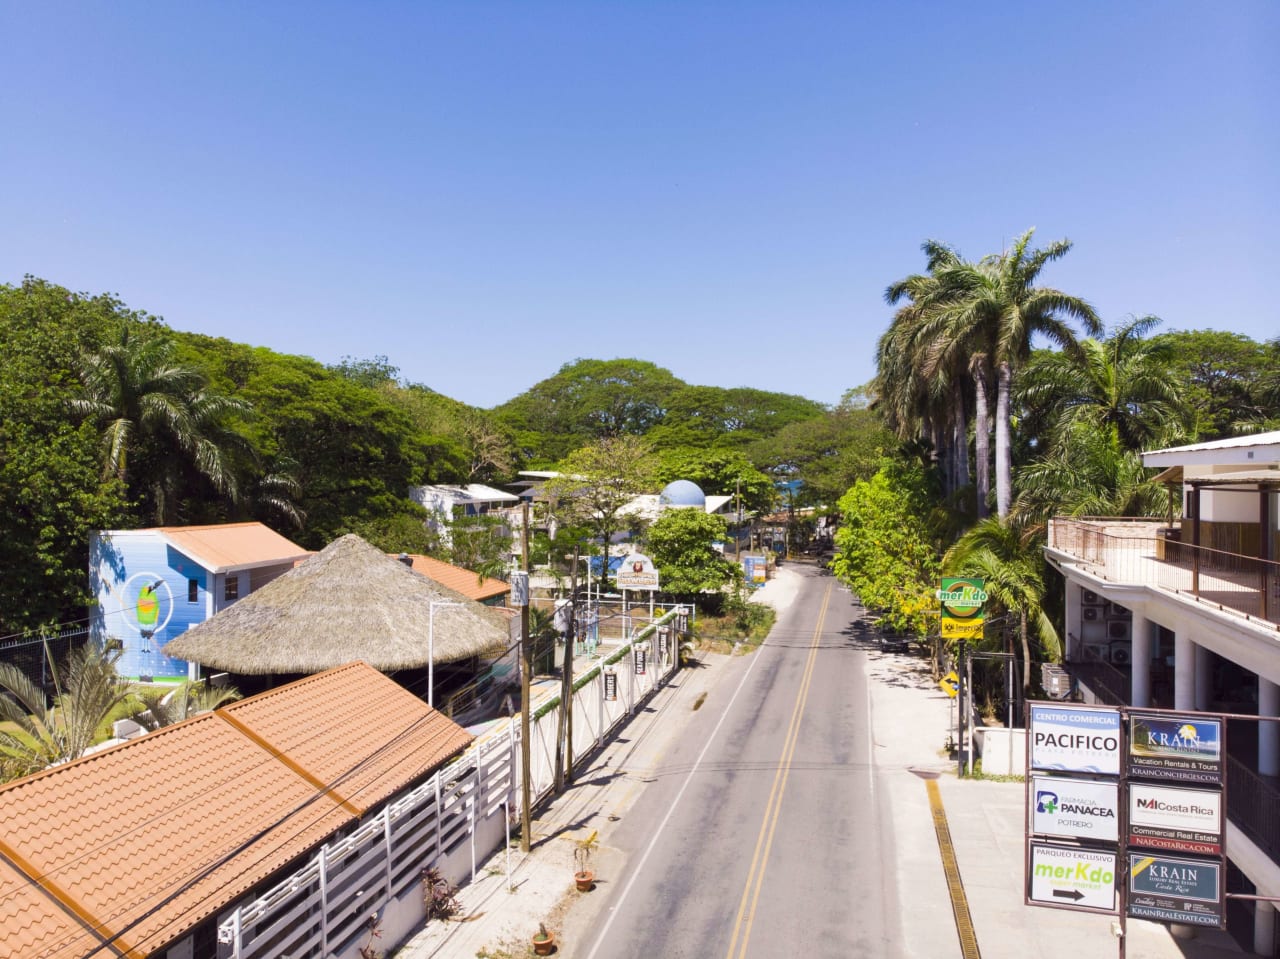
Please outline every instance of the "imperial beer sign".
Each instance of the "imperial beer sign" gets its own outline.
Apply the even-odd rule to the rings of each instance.
[[[984,580],[970,577],[943,577],[936,595],[941,607],[941,634],[944,639],[981,639],[985,620],[984,611],[988,595],[984,588]]]
[[[1118,776],[1120,769],[1120,715],[1117,710],[1108,708],[1064,706],[1033,704],[1030,708],[1030,765],[1033,770],[1053,772],[1076,772]]]

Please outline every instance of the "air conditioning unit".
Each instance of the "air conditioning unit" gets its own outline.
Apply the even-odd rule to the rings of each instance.
[[[1118,619],[1123,619],[1127,620],[1132,619],[1132,611],[1115,603],[1107,603],[1107,614],[1109,618]]]
[[[1110,643],[1109,650],[1109,660],[1113,665],[1122,666],[1127,666],[1132,664],[1132,652],[1130,642],[1118,642]]]
[[[1109,655],[1109,649],[1108,645],[1087,643],[1082,646],[1082,660],[1085,662],[1104,662],[1108,661]]]
[[[1123,620],[1110,620],[1107,625],[1107,636],[1109,640],[1129,640],[1131,637],[1131,623]]]
[[[1082,608],[1082,617],[1084,621],[1089,622],[1100,621],[1103,617],[1102,615],[1103,611],[1101,607],[1097,606],[1086,606]]]
[[[1103,606],[1107,601],[1093,591],[1088,589],[1082,589],[1081,593],[1082,597],[1082,603],[1086,606]]]

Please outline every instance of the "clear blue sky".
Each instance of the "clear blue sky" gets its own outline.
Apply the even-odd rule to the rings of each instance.
[[[872,376],[874,343],[889,321],[884,287],[923,265],[920,242],[937,237],[976,259],[1033,225],[1041,242],[1068,236],[1077,246],[1043,281],[1090,299],[1108,322],[1155,312],[1169,329],[1227,328],[1262,340],[1279,334],[1274,243],[1280,212],[1280,2],[1185,3],[612,3],[34,3],[0,0],[0,185],[0,283],[31,273],[79,291],[114,293],[176,327],[333,361],[386,354],[407,379],[485,408],[509,399],[577,357],[651,359],[692,383],[778,389],[830,403]]]

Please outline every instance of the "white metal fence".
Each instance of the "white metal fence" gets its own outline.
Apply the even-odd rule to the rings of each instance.
[[[371,919],[380,928],[380,949],[403,940],[426,919],[421,872],[431,865],[453,884],[475,878],[478,863],[507,841],[519,781],[519,716],[506,721],[426,782],[397,798],[346,836],[322,846],[309,862],[260,897],[243,902],[219,917],[217,954],[220,959],[301,959],[306,956],[357,959],[360,948],[370,942]],[[681,638],[688,634],[687,610],[677,607],[638,633],[633,641],[605,654],[573,682],[574,764],[594,750],[676,670]],[[560,698],[557,694],[536,704],[531,718],[530,767],[533,794],[540,801],[553,789]],[[189,939],[168,951],[170,959],[192,955]]]

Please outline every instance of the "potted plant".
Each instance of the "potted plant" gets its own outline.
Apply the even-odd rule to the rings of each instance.
[[[538,932],[533,935],[532,940],[532,946],[535,954],[541,956],[550,955],[555,943],[554,935],[546,929],[545,924],[540,922]]]
[[[576,840],[576,847],[574,851],[575,864],[576,868],[574,875],[577,890],[581,892],[588,892],[593,888],[595,877],[594,871],[589,868],[592,854],[598,843],[598,830],[594,830],[588,837]]]

